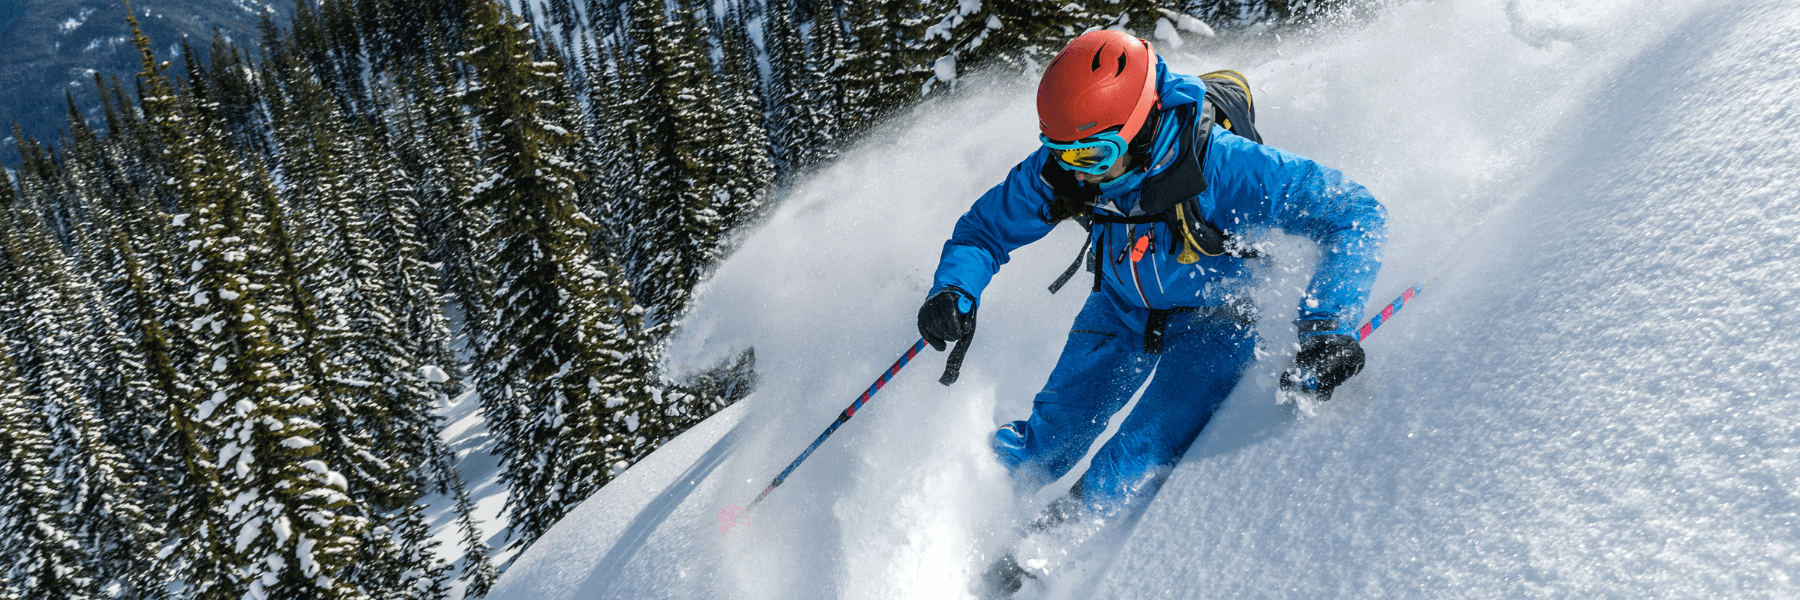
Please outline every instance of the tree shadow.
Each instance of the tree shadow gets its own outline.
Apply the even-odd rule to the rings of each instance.
[[[632,558],[638,556],[661,525],[665,523],[710,474],[732,454],[736,438],[743,427],[741,422],[722,436],[684,472],[653,498],[624,529],[620,536],[592,570],[578,597],[611,597],[612,588],[623,580],[618,575],[623,573]]]

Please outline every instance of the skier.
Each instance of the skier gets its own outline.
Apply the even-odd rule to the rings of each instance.
[[[1072,41],[1046,69],[1036,97],[1042,145],[971,206],[945,244],[928,298],[917,314],[920,332],[936,350],[972,335],[982,292],[1013,250],[1043,237],[1061,220],[1072,218],[1091,230],[1083,254],[1095,281],[1046,385],[1037,395],[1029,418],[1004,424],[991,443],[1023,493],[1033,492],[1065,475],[1154,369],[1154,378],[1114,436],[1098,452],[1062,507],[1103,516],[1140,504],[1154,493],[1255,357],[1248,261],[1262,252],[1247,240],[1270,227],[1307,237],[1320,244],[1321,257],[1298,311],[1299,351],[1279,385],[1327,399],[1333,388],[1360,371],[1365,357],[1353,333],[1377,273],[1385,234],[1385,209],[1361,186],[1312,160],[1260,144],[1248,86],[1237,72],[1221,71],[1197,77],[1170,72],[1148,42],[1118,31],[1094,31]],[[1073,264],[1053,290],[1078,268]]]

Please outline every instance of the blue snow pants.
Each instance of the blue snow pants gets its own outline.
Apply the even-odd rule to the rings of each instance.
[[[1161,355],[1144,353],[1144,333],[1149,310],[1124,303],[1107,291],[1093,292],[1074,323],[1061,355],[1043,390],[1036,396],[1030,418],[1005,424],[995,434],[994,449],[1024,492],[1033,492],[1065,475],[1084,455],[1112,417],[1154,371],[1154,378],[1115,434],[1098,450],[1081,480],[1082,498],[1090,512],[1109,514],[1152,496],[1253,360],[1257,341],[1253,326],[1240,317],[1199,312],[1174,312],[1168,318]]]

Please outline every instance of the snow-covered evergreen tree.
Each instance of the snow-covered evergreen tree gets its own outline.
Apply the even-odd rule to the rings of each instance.
[[[383,282],[394,321],[386,327],[369,332],[384,338],[387,366],[385,383],[402,402],[394,405],[390,430],[393,457],[415,465],[427,479],[442,479],[444,474],[429,470],[447,451],[436,433],[441,424],[434,410],[445,401],[445,390],[458,390],[459,382],[445,369],[454,369],[448,322],[444,314],[435,269],[423,260],[423,244],[418,235],[419,198],[414,175],[403,167],[388,134],[371,121],[365,121],[360,138],[365,140],[362,169],[369,193],[363,203],[368,238],[373,245],[377,281]]]
[[[0,600],[28,600],[42,598],[85,600],[97,597],[95,582],[85,566],[78,540],[65,529],[59,512],[67,494],[55,483],[50,455],[52,448],[44,417],[33,409],[40,402],[31,395],[13,367],[5,342],[0,340],[0,492],[7,500],[0,503]],[[11,181],[4,181],[5,192],[11,192]]]
[[[924,63],[924,55],[915,49],[924,29],[917,14],[921,0],[848,0],[843,18],[848,28],[840,79],[842,128],[849,135],[861,134],[885,116],[919,97],[921,86],[932,77],[930,65]]]
[[[464,597],[471,599],[484,597],[492,588],[499,576],[491,560],[491,548],[486,541],[486,535],[474,513],[474,506],[461,475],[453,474],[452,491],[456,499],[454,510],[457,516],[456,520],[465,551],[462,572],[458,579],[466,582]]]
[[[417,190],[420,207],[420,260],[438,265],[440,291],[453,301],[460,315],[460,334],[465,340],[482,338],[489,323],[493,272],[482,260],[486,253],[479,235],[488,226],[488,212],[473,193],[476,184],[486,178],[482,166],[475,160],[473,135],[463,110],[462,93],[449,57],[440,55],[409,79],[411,105],[405,127],[410,133],[400,142],[419,163]],[[462,371],[451,371],[457,362],[435,363],[451,374],[442,390],[453,395],[465,384]]]
[[[729,164],[733,158],[755,159],[755,149],[723,146],[712,141],[725,138],[733,121],[704,43],[708,29],[686,8],[664,16],[658,2],[639,0],[634,11],[637,35],[655,43],[641,45],[639,58],[649,81],[656,83],[643,107],[643,128],[639,138],[648,142],[639,152],[648,179],[657,183],[639,191],[625,227],[633,296],[647,309],[647,321],[669,327],[685,312],[691,291],[717,256],[728,223],[751,211],[761,190],[756,163]]]
[[[134,18],[129,20],[144,64],[144,111],[163,148],[172,176],[167,184],[178,201],[172,227],[184,244],[179,259],[187,265],[180,304],[195,318],[184,326],[200,347],[194,361],[186,366],[197,393],[183,404],[181,427],[191,429],[202,446],[189,460],[194,498],[186,498],[170,555],[183,564],[181,575],[195,598],[360,598],[361,592],[339,580],[353,554],[354,539],[368,524],[342,511],[350,504],[345,477],[314,457],[319,451],[318,403],[308,387],[282,370],[286,349],[279,345],[259,300],[269,295],[267,276],[252,267],[265,262],[261,223],[252,221],[257,176],[220,144],[218,128],[173,91]]]
[[[492,0],[474,5],[469,34],[473,49],[463,55],[477,75],[467,99],[478,122],[482,158],[492,174],[477,187],[477,196],[498,212],[486,237],[494,242],[491,262],[497,271],[495,329],[480,346],[480,376],[501,392],[482,399],[503,457],[503,479],[510,485],[511,527],[520,545],[530,544],[575,504],[606,483],[620,467],[636,458],[638,432],[650,417],[640,409],[651,401],[650,360],[636,328],[638,313],[617,270],[595,266],[581,242],[595,223],[575,208],[575,181],[580,175],[566,153],[574,142],[550,91],[553,79],[562,76],[560,64],[542,59],[525,24]]]
[[[395,593],[417,593],[442,587],[442,571],[416,534],[423,524],[413,505],[428,484],[427,475],[442,454],[434,408],[440,396],[427,383],[413,347],[426,332],[407,331],[407,319],[396,311],[405,307],[394,294],[397,273],[384,263],[380,244],[370,235],[369,208],[391,219],[390,203],[409,203],[411,191],[399,175],[386,171],[381,154],[366,147],[352,147],[345,156],[347,180],[361,183],[324,199],[312,238],[323,246],[320,265],[309,278],[318,295],[322,334],[310,342],[323,376],[317,388],[324,406],[321,417],[326,427],[322,453],[343,467],[359,509],[373,525],[360,545],[350,580],[385,597]],[[386,197],[404,193],[404,199]]]
[[[835,151],[846,142],[842,127],[843,101],[842,79],[845,75],[846,33],[839,11],[840,2],[828,0],[811,1],[809,19],[810,25],[805,64],[806,101],[816,115],[811,135],[818,144],[831,148],[833,152],[821,155],[821,161],[836,157]]]
[[[759,378],[755,371],[755,356],[753,348],[747,348],[733,356],[723,359],[712,367],[666,384],[666,406],[663,412],[669,435],[677,435],[746,396],[753,390]]]
[[[726,129],[715,133],[720,137],[714,141],[720,158],[717,169],[718,179],[729,194],[714,208],[722,217],[721,230],[727,232],[734,231],[754,219],[764,207],[764,199],[772,188],[776,173],[770,154],[770,139],[764,123],[761,79],[756,66],[754,51],[740,13],[735,8],[730,10],[714,29],[719,37],[720,56],[718,88],[725,114]]]
[[[800,16],[791,0],[769,0],[765,7],[765,42],[772,73],[770,84],[772,136],[777,166],[786,177],[797,176],[812,166],[836,157],[838,138],[836,91],[824,85],[827,70],[836,59],[814,55],[797,21]],[[827,35],[828,39],[837,40],[839,36]]]
[[[68,324],[78,340],[73,357],[77,370],[85,374],[81,394],[104,440],[103,448],[112,448],[124,468],[107,474],[122,486],[110,494],[95,495],[81,511],[106,520],[75,529],[88,555],[102,589],[121,597],[148,594],[162,586],[167,576],[154,555],[166,531],[146,509],[159,503],[165,492],[155,454],[165,423],[167,397],[157,390],[130,315],[144,299],[133,291],[130,278],[136,266],[115,211],[127,201],[109,196],[130,193],[123,186],[107,185],[119,179],[108,175],[103,146],[77,111],[71,110],[70,123],[73,136],[62,167],[70,190],[80,203],[77,213],[84,218],[74,231],[73,255],[66,262],[67,269],[47,269],[38,276],[60,276],[84,309]]]
[[[87,364],[92,349],[106,345],[87,324],[89,314],[110,309],[85,303],[96,295],[88,281],[76,275],[72,259],[65,254],[34,207],[48,202],[5,199],[5,224],[0,226],[0,291],[10,309],[0,316],[0,337],[10,341],[12,361],[37,403],[29,408],[45,418],[50,445],[48,483],[61,494],[56,510],[60,527],[83,552],[83,566],[73,575],[97,585],[131,577],[128,567],[146,565],[155,533],[138,504],[142,483],[112,441],[111,432],[94,409],[94,368],[129,368],[124,366]]]
[[[631,19],[631,29],[603,37],[596,47],[596,63],[606,67],[596,71],[587,101],[590,122],[599,124],[615,148],[630,148],[634,151],[601,151],[586,157],[591,163],[583,165],[590,179],[578,185],[593,189],[582,194],[598,211],[590,215],[601,225],[591,239],[597,251],[602,247],[611,251],[634,281],[638,272],[628,238],[634,226],[641,221],[638,213],[647,198],[659,196],[671,180],[664,171],[667,165],[654,159],[653,149],[664,140],[655,137],[667,117],[654,110],[651,94],[653,83],[647,76],[634,39],[647,39],[654,24]]]
[[[102,144],[72,110],[71,125],[75,140],[65,164],[74,189],[84,202],[83,212],[89,219],[76,234],[76,267],[66,276],[79,280],[87,309],[70,323],[83,329],[78,369],[86,375],[83,395],[90,399],[91,412],[103,416],[108,442],[117,450],[130,470],[115,473],[135,489],[133,501],[142,511],[121,510],[114,517],[141,517],[140,523],[116,522],[87,530],[98,536],[81,542],[98,567],[101,590],[118,597],[157,597],[173,576],[169,562],[153,555],[187,505],[192,463],[198,444],[174,416],[193,390],[175,367],[175,341],[163,324],[172,317],[174,307],[155,280],[157,271],[146,264],[161,261],[160,213],[119,166],[132,164],[145,169],[152,163],[139,157],[124,158],[123,149],[135,147],[123,130]],[[110,122],[122,123],[115,114]]]
[[[6,502],[0,502],[0,559],[0,598],[92,598],[97,590],[95,574],[76,537],[70,530],[66,512],[74,494],[63,486],[63,474],[55,454],[60,447],[55,432],[64,428],[50,428],[43,398],[36,393],[37,388],[15,368],[11,346],[22,341],[18,336],[27,334],[25,320],[36,311],[29,296],[29,282],[12,278],[40,266],[21,262],[29,258],[20,251],[25,245],[18,217],[30,211],[14,189],[10,175],[0,172],[0,247],[0,314],[10,317],[0,322],[0,442],[0,488],[4,488]]]
[[[269,245],[276,278],[272,297],[291,323],[289,368],[312,389],[319,402],[319,459],[343,472],[350,506],[342,510],[368,523],[345,575],[345,583],[377,598],[442,598],[446,568],[431,555],[432,542],[419,533],[425,526],[415,504],[443,453],[432,408],[440,398],[425,382],[427,374],[417,367],[412,345],[426,336],[403,326],[393,294],[392,270],[385,265],[380,244],[369,236],[369,210],[388,219],[392,203],[409,204],[412,192],[404,178],[382,173],[382,164],[393,160],[391,152],[371,152],[354,141],[370,137],[348,127],[309,70],[283,58],[286,90],[271,102],[282,108],[276,131],[294,186],[285,193],[310,209],[294,220],[286,217],[292,210],[277,194],[265,194],[262,201],[269,223]],[[417,253],[416,240],[401,247]],[[410,220],[402,233],[411,235]]]

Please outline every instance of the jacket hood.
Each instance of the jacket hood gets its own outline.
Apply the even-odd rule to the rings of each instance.
[[[1158,55],[1156,67],[1158,83],[1158,92],[1161,102],[1161,108],[1165,110],[1185,104],[1197,103],[1205,96],[1205,84],[1196,76],[1178,74],[1169,70],[1162,58]]]

